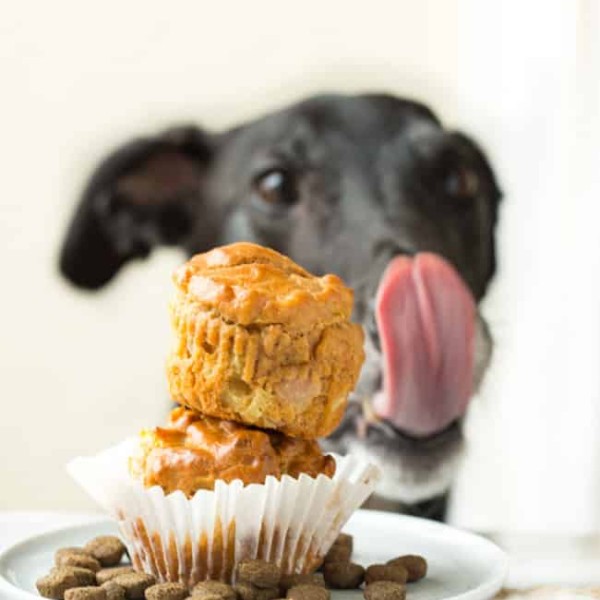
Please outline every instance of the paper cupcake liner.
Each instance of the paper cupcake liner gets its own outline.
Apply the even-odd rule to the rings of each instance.
[[[336,461],[336,473],[332,479],[320,474],[316,479],[302,474],[297,480],[286,475],[279,479],[269,476],[263,484],[244,485],[238,480],[228,483],[217,481],[214,490],[200,490],[189,500],[181,491],[165,495],[160,487],[147,488],[128,474],[128,459],[137,449],[137,440],[128,440],[95,456],[74,458],[67,466],[70,475],[106,510],[116,518],[135,568],[152,574],[160,581],[178,581],[190,587],[203,579],[233,580],[236,566],[240,561],[257,558],[277,563],[284,573],[308,573],[315,570],[350,516],[373,491],[380,474],[376,466],[355,457],[333,455]]]

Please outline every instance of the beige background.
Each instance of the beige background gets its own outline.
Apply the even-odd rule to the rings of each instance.
[[[403,2],[197,2],[15,2],[0,21],[0,75],[2,79],[0,233],[2,287],[0,381],[4,409],[0,423],[0,508],[90,508],[88,501],[67,478],[63,466],[70,456],[95,451],[161,419],[168,406],[162,365],[169,341],[166,305],[170,292],[170,271],[182,258],[175,251],[157,251],[149,261],[130,266],[109,289],[95,296],[77,292],[56,277],[55,258],[67,218],[90,171],[107,150],[132,136],[189,120],[217,130],[314,92],[384,90],[419,99],[431,105],[447,124],[473,133],[490,153],[507,194],[500,235],[503,268],[487,309],[500,341],[495,369],[488,381],[487,396],[476,409],[472,453],[457,492],[456,521],[477,527],[536,528],[540,497],[553,487],[551,478],[530,480],[552,451],[557,421],[572,451],[554,458],[563,472],[576,463],[591,476],[598,471],[586,448],[597,432],[600,383],[580,375],[591,371],[579,363],[559,373],[562,356],[552,343],[582,349],[590,364],[600,355],[595,331],[596,279],[585,279],[585,322],[591,327],[589,337],[571,320],[565,297],[551,294],[556,269],[572,263],[568,253],[585,238],[573,203],[584,202],[588,163],[573,157],[588,157],[592,142],[589,126],[594,98],[597,49],[589,29],[597,16],[590,2],[558,2],[540,3],[479,3],[471,0]],[[584,520],[565,519],[556,500],[555,527],[591,529],[600,525],[592,509],[598,490],[591,485],[577,507]],[[552,411],[538,432],[540,407],[560,406],[565,394],[582,402],[583,426]],[[512,500],[497,502],[500,487]],[[522,448],[536,446],[524,463]],[[581,485],[567,474],[566,488]],[[591,272],[591,262],[584,263],[580,272]],[[513,451],[505,449],[508,430]],[[585,257],[597,262],[595,251]],[[557,378],[549,386],[547,373]]]

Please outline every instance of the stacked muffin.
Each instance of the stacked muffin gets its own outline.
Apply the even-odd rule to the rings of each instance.
[[[315,277],[289,259],[272,250],[248,243],[238,243],[197,255],[175,273],[177,295],[172,305],[172,324],[179,340],[168,362],[168,375],[173,399],[201,413],[258,427],[277,430],[291,436],[312,439],[329,434],[338,424],[344,412],[348,395],[355,385],[364,358],[362,328],[349,321],[352,309],[352,291],[335,275]]]
[[[86,463],[110,488],[120,488],[100,500],[117,516],[135,567],[154,573],[160,581],[180,581],[188,585],[209,577],[230,580],[238,562],[256,557],[278,563],[284,573],[309,572],[317,567],[346,520],[372,491],[378,476],[376,468],[355,459],[323,455],[316,439],[330,433],[340,422],[363,361],[363,334],[359,325],[350,322],[352,293],[335,274],[316,277],[277,252],[249,243],[237,243],[197,255],[176,271],[174,279],[178,291],[170,307],[176,342],[166,365],[171,396],[180,406],[171,412],[167,426],[143,431],[129,457],[129,482],[106,481],[107,468]],[[73,474],[96,497],[99,481],[90,486],[78,467]]]
[[[334,275],[315,277],[279,253],[250,243],[238,243],[197,255],[176,271],[174,279],[178,291],[171,305],[172,324],[177,341],[168,361],[167,372],[172,399],[189,409],[173,410],[168,427],[144,433],[142,460],[134,463],[134,469],[147,485],[159,484],[166,492],[181,489],[190,497],[198,489],[213,489],[215,480],[263,483],[268,475],[297,477],[302,472],[314,477],[321,473],[331,476],[336,468],[333,459],[322,455],[315,438],[329,434],[339,423],[363,361],[363,335],[360,326],[349,322],[353,293]]]

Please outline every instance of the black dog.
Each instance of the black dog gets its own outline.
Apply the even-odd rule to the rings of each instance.
[[[367,360],[345,422],[326,444],[338,450],[364,452],[383,466],[385,476],[378,495],[411,513],[442,519],[446,497],[462,448],[461,422],[468,397],[448,401],[448,389],[468,377],[468,396],[476,389],[490,356],[491,340],[474,308],[484,295],[495,270],[494,232],[500,195],[493,173],[481,150],[463,134],[445,131],[433,113],[424,105],[384,95],[316,97],[221,134],[211,134],[194,127],[175,128],[156,137],[136,140],[115,152],[97,169],[84,193],[62,248],[59,265],[64,276],[80,287],[96,290],[108,282],[127,261],[145,257],[158,245],[178,245],[190,255],[226,243],[245,239],[275,248],[315,273],[335,272],[355,289],[355,319],[365,325]],[[400,347],[408,341],[421,347],[414,354],[427,360],[404,367],[402,382],[395,381],[391,375]],[[452,337],[456,314],[474,333],[475,353],[455,348],[442,337]],[[408,315],[394,315],[393,301],[413,297],[415,309]],[[440,375],[441,364],[449,360],[446,375]],[[440,261],[422,252],[434,253],[448,262]],[[467,359],[452,359],[462,352]]]

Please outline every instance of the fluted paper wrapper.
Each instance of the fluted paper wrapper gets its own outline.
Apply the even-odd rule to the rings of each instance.
[[[214,490],[200,490],[189,500],[181,491],[165,495],[160,487],[147,488],[128,474],[128,458],[136,452],[137,440],[128,440],[95,456],[74,458],[67,466],[69,473],[102,507],[116,518],[135,568],[153,574],[160,581],[178,581],[189,586],[205,579],[233,580],[237,562],[257,558],[277,563],[284,573],[309,573],[317,568],[347,520],[372,492],[379,477],[378,467],[352,456],[342,457],[335,455],[336,473],[332,479],[320,474],[316,479],[303,474],[297,479],[287,476],[277,479],[271,476],[262,484],[243,485],[239,480],[228,483],[217,481]]]

